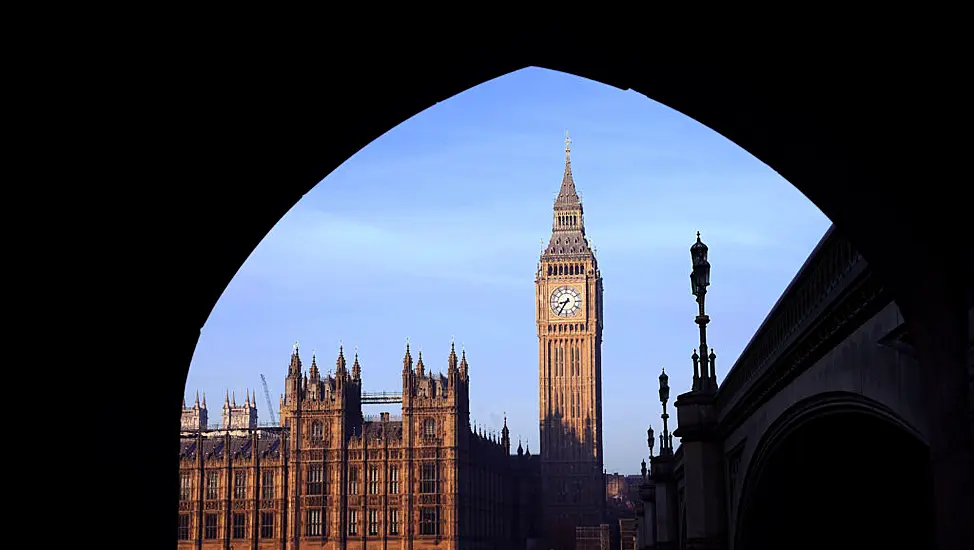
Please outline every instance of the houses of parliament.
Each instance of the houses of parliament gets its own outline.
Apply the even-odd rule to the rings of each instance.
[[[451,344],[443,373],[428,371],[421,353],[414,359],[407,343],[402,362],[402,392],[364,393],[363,370],[356,351],[349,366],[340,347],[333,374],[321,374],[314,354],[306,371],[296,343],[288,364],[278,426],[258,426],[256,396],[247,394],[242,405],[225,395],[220,428],[209,428],[205,396],[182,408],[178,528],[178,549],[378,550],[465,549],[510,550],[525,548],[572,550],[579,532],[599,528],[605,513],[605,479],[603,474],[601,388],[602,281],[595,255],[586,238],[583,211],[571,170],[570,143],[566,136],[564,175],[552,212],[552,235],[539,260],[535,279],[539,369],[540,455],[518,446],[513,452],[506,419],[499,435],[486,434],[470,421],[470,369],[465,352]],[[400,415],[363,415],[363,404],[401,403]]]

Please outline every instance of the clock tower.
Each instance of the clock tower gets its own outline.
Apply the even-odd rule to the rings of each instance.
[[[603,322],[602,299],[602,280],[595,255],[586,237],[582,203],[577,193],[571,167],[571,141],[566,132],[565,165],[563,179],[553,210],[551,239],[542,252],[536,274],[536,314],[539,343],[539,393],[542,491],[545,537],[548,545],[557,550],[574,548],[575,526],[598,526],[603,520],[605,493],[603,470],[601,381],[601,346]]]

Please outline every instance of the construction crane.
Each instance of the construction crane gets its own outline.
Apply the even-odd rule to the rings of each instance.
[[[270,416],[272,423],[276,424],[276,420],[273,411],[273,407],[268,388],[264,375],[260,374],[262,382],[264,392],[268,407],[268,412]]]

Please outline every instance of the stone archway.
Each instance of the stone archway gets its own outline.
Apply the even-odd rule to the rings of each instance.
[[[123,344],[111,354],[118,358],[139,358],[140,372],[153,372],[153,382],[130,392],[114,387],[133,378],[129,360],[111,361],[86,375],[103,417],[113,418],[118,433],[175,434],[190,359],[204,321],[233,275],[267,232],[308,189],[366,144],[411,115],[483,81],[528,65],[549,67],[643,93],[721,132],[776,170],[814,200],[882,271],[917,325],[921,356],[950,389],[968,383],[955,351],[968,326],[956,313],[956,281],[969,280],[970,259],[951,236],[964,235],[966,202],[954,199],[957,179],[947,163],[966,158],[949,110],[966,102],[958,71],[931,70],[920,50],[930,43],[910,44],[910,55],[862,61],[861,35],[844,47],[816,51],[813,61],[776,39],[745,55],[732,51],[733,41],[714,41],[706,58],[690,64],[672,44],[650,42],[653,33],[619,33],[610,41],[591,39],[567,49],[565,28],[513,25],[487,28],[485,36],[465,27],[462,36],[444,37],[445,25],[425,34],[402,24],[397,32],[375,26],[355,32],[360,47],[350,47],[346,33],[323,32],[304,48],[269,40],[249,51],[244,43],[217,37],[229,29],[207,26],[205,36],[180,35],[181,48],[168,48],[149,31],[116,42],[99,33],[104,44],[125,44],[125,56],[82,51],[82,40],[75,44],[76,63],[68,62],[82,86],[49,86],[65,95],[47,106],[78,129],[100,128],[70,142],[79,167],[103,184],[70,186],[62,191],[70,207],[52,214],[46,200],[37,219],[55,219],[67,226],[83,260],[100,268],[79,270],[78,293],[92,300],[75,311],[98,311],[114,321],[96,327],[83,343],[100,342],[108,332]],[[172,440],[161,436],[139,438],[132,449],[141,459],[98,460],[88,479],[123,480],[90,510],[117,509],[119,494],[135,500],[119,510],[114,531],[162,539],[170,533],[176,478],[157,474],[172,467]],[[971,500],[954,479],[964,472],[946,463],[939,474],[948,538],[969,535],[970,528],[958,511]],[[930,423],[950,427],[968,411],[969,397],[945,389]],[[970,443],[953,432],[940,436],[943,456]],[[138,479],[143,492],[131,497],[132,479]],[[65,269],[62,253],[51,273]],[[113,189],[125,189],[125,207]],[[929,52],[942,61],[945,51]]]
[[[774,425],[759,445],[746,477],[736,519],[735,550],[766,548],[925,548],[934,546],[934,520],[929,450],[917,433],[884,408],[857,395],[828,395],[799,403]]]

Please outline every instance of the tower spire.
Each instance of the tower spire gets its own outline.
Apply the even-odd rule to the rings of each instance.
[[[546,248],[542,241],[542,258],[552,256],[564,256],[583,257],[592,255],[592,251],[586,238],[584,225],[583,208],[574,180],[571,163],[571,150],[572,140],[566,130],[565,143],[565,163],[563,177],[559,191],[553,205],[552,233]]]
[[[570,207],[580,205],[580,200],[574,182],[571,165],[571,147],[572,141],[566,129],[565,144],[565,165],[562,184],[558,195],[555,202],[555,207]]]

